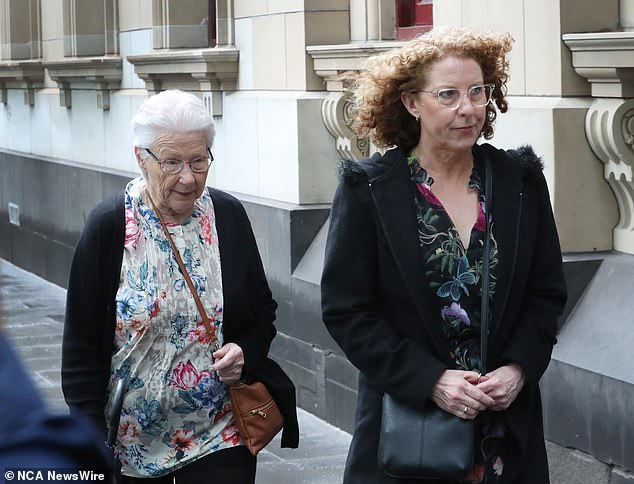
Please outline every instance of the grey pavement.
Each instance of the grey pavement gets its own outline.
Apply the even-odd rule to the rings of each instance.
[[[53,412],[67,412],[60,385],[61,340],[65,299],[65,290],[11,264],[0,258],[0,288],[2,319],[8,336],[25,365],[30,371],[34,381]],[[300,430],[300,447],[296,449],[280,449],[279,436],[259,455],[256,484],[340,484],[350,439],[349,434],[299,408]],[[584,453],[547,442],[551,472],[551,484],[634,484],[629,475],[619,476],[610,472],[607,465]]]
[[[51,410],[56,413],[67,413],[68,409],[63,399],[60,380],[61,356],[61,344],[65,299],[65,290],[15,266],[0,258],[0,299],[2,319],[7,335]],[[340,483],[350,438],[349,434],[299,408],[300,447],[296,449],[282,449],[279,444],[280,434],[258,457],[256,484],[333,484]]]

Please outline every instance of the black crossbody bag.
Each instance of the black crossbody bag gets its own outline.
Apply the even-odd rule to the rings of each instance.
[[[415,479],[462,479],[474,466],[475,441],[475,421],[463,419],[444,411],[429,399],[422,410],[398,401],[386,392],[382,400],[383,405],[378,450],[378,463],[384,472],[393,477]],[[490,242],[490,211],[492,196],[492,177],[489,158],[485,156],[485,204],[486,236],[483,257],[481,304],[481,375],[486,373],[486,366],[489,314]]]

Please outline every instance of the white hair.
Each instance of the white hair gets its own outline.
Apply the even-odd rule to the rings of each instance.
[[[131,121],[133,136],[133,146],[141,148],[151,148],[158,137],[165,134],[180,133],[188,133],[196,131],[203,131],[206,135],[209,148],[213,145],[215,134],[215,127],[213,119],[205,107],[201,99],[192,94],[179,90],[166,90],[150,97],[145,100]]]

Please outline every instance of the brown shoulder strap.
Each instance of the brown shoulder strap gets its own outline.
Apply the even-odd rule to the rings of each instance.
[[[160,212],[156,208],[148,189],[145,192],[151,205],[153,210],[157,215],[161,224],[161,226],[168,240],[174,255],[194,299],[198,310],[203,320],[206,330],[211,338],[212,344],[218,344],[218,340],[216,335],[211,326],[211,323],[189,274],[184,264],[179,251],[175,244]]]

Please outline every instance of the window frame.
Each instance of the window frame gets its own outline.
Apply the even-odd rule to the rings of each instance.
[[[396,14],[396,36],[397,40],[406,41],[432,29],[433,27],[433,0],[395,0]]]

